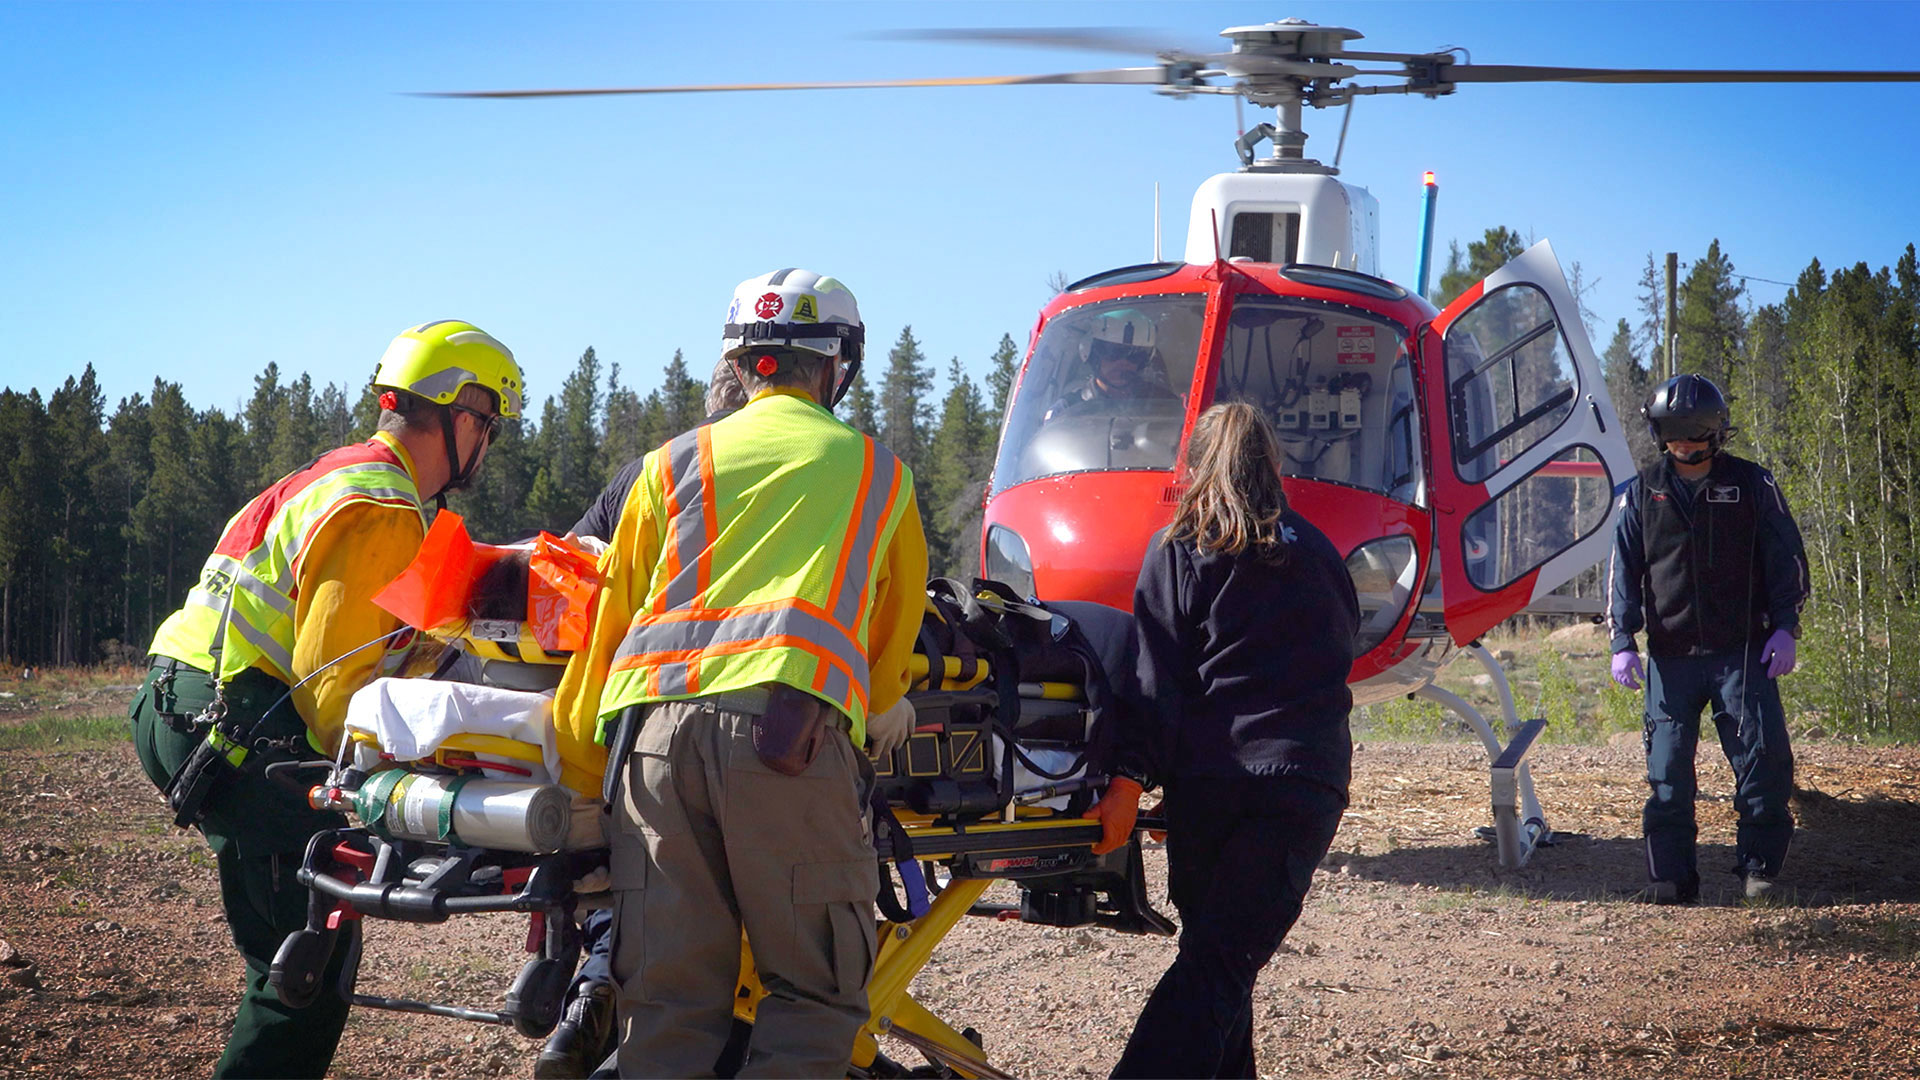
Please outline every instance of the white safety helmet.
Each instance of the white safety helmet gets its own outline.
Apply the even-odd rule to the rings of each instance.
[[[777,369],[783,349],[842,359],[844,366],[829,407],[837,404],[857,373],[863,356],[864,328],[852,291],[836,279],[805,269],[787,268],[748,279],[736,286],[723,329],[723,358],[738,362],[757,351],[762,361],[772,358],[763,375]],[[760,370],[757,364],[745,363],[748,370]]]

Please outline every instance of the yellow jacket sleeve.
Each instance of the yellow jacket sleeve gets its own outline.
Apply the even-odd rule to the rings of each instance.
[[[650,494],[661,458],[658,452],[648,455],[639,478],[633,485],[613,536],[599,562],[601,585],[587,646],[571,656],[556,694],[554,707],[558,749],[562,762],[562,783],[575,790],[598,795],[608,753],[599,740],[600,701],[612,661],[646,595],[653,570],[661,551],[663,520],[656,500]]]
[[[372,597],[394,579],[415,557],[425,536],[420,516],[414,509],[356,501],[336,512],[306,544],[299,575],[295,620],[294,677],[297,682],[326,668],[294,692],[294,703],[309,728],[309,742],[329,756],[337,751],[349,697],[374,677],[388,650],[384,644],[367,647],[331,666],[326,665],[370,641],[400,628],[400,620],[372,602]]]
[[[929,560],[924,531],[911,484],[906,484],[900,494],[907,504],[877,573],[874,603],[869,614],[868,649],[870,692],[868,715],[881,712],[895,704],[905,693],[910,682],[909,662],[925,612]]]

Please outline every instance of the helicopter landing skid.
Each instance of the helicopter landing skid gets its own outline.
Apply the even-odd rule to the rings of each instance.
[[[1510,741],[1503,745],[1485,716],[1461,697],[1431,683],[1414,692],[1447,708],[1467,722],[1481,740],[1491,758],[1490,779],[1494,825],[1492,830],[1502,868],[1515,869],[1525,864],[1537,846],[1550,845],[1553,839],[1535,794],[1527,755],[1547,722],[1543,717],[1520,722],[1505,671],[1484,646],[1476,642],[1464,649],[1486,669],[1497,692]]]

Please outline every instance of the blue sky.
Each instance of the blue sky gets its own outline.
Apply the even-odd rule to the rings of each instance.
[[[0,386],[51,388],[92,361],[112,401],[164,377],[182,382],[195,405],[233,408],[266,362],[358,387],[393,332],[427,318],[467,317],[507,342],[522,357],[535,401],[552,392],[587,345],[645,390],[676,347],[704,370],[736,281],[792,264],[839,275],[858,295],[878,353],[909,323],[936,365],[957,354],[977,376],[1003,332],[1023,343],[1056,271],[1075,277],[1150,257],[1153,184],[1162,185],[1165,251],[1183,250],[1187,199],[1205,176],[1233,168],[1233,110],[1227,98],[1166,99],[1139,87],[1034,87],[608,98],[520,102],[430,100],[400,91],[1034,73],[1144,63],[1147,57],[879,40],[862,35],[898,27],[1103,25],[1151,28],[1180,43],[1207,45],[1221,28],[1293,15],[1364,32],[1357,47],[1409,52],[1463,45],[1476,62],[1616,66],[1915,68],[1920,6],[1901,3],[1108,3],[1091,4],[703,3],[0,4]],[[1695,258],[1717,236],[1741,273],[1789,282],[1807,262],[1890,264],[1920,232],[1912,179],[1920,174],[1920,86],[1627,87],[1471,86],[1438,101],[1380,96],[1358,102],[1341,167],[1379,198],[1386,274],[1407,283],[1415,271],[1421,170],[1440,175],[1439,249],[1501,223],[1545,239],[1584,270],[1601,347],[1616,317],[1634,317],[1636,282],[1649,251]],[[1309,113],[1310,154],[1331,158],[1340,115]],[[1769,303],[1785,290],[1756,280],[1749,295]]]

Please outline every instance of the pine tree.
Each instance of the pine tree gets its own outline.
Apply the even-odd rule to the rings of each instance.
[[[890,353],[878,400],[878,440],[917,473],[924,461],[931,416],[930,398],[933,387],[933,372],[910,328],[905,326]]]
[[[276,361],[269,361],[265,368],[254,380],[254,392],[242,414],[248,437],[243,459],[245,472],[255,487],[263,489],[283,475],[285,470],[276,470],[272,454],[276,439],[276,428],[280,418],[286,411],[286,391],[280,385],[281,374]]]
[[[600,471],[603,482],[632,460],[643,455],[652,446],[643,441],[642,418],[642,402],[637,393],[620,382],[620,364],[610,364],[606,393],[605,417]]]
[[[878,437],[878,427],[875,398],[867,382],[864,365],[856,375],[841,405],[845,422],[855,429],[872,436]]]
[[[1656,460],[1659,450],[1645,424],[1640,422],[1639,411],[1650,392],[1648,371],[1634,351],[1632,333],[1626,318],[1617,322],[1615,332],[1602,357],[1603,376],[1621,422],[1634,460],[1638,467],[1645,468]]]
[[[1004,418],[1011,391],[1020,367],[1020,356],[1016,345],[1010,334],[1004,334],[990,359],[990,368],[986,381],[991,407],[991,419],[996,426]]]
[[[321,423],[315,411],[312,379],[304,373],[287,385],[279,396],[277,413],[272,424],[270,441],[265,449],[267,466],[263,472],[254,474],[252,487],[262,489],[303,466],[333,446],[325,445]],[[252,455],[243,452],[240,460],[247,461]],[[251,449],[257,452],[261,448],[256,441]]]
[[[692,378],[681,351],[676,349],[664,372],[660,393],[660,400],[663,411],[663,424],[666,430],[661,441],[671,438],[696,426],[707,414],[704,406],[706,385]]]
[[[1451,247],[1447,266],[1440,279],[1437,306],[1444,307],[1477,283],[1524,252],[1526,246],[1520,234],[1503,225],[1487,229],[1482,239],[1469,242],[1465,264],[1459,262],[1457,243]]]
[[[1746,319],[1738,305],[1744,289],[1734,275],[1734,265],[1724,255],[1716,238],[1703,258],[1692,264],[1678,290],[1676,321],[1678,369],[1703,374],[1724,388],[1729,385],[1739,358]]]
[[[197,577],[198,561],[207,553],[194,550],[198,523],[217,512],[194,469],[193,444],[197,421],[178,384],[156,379],[150,398],[151,458],[154,464],[145,493],[134,509],[134,525],[139,539],[153,546],[158,563],[148,596],[148,609],[170,610]]]
[[[932,438],[925,471],[917,476],[917,483],[932,514],[923,521],[927,531],[930,563],[937,576],[971,576],[978,568],[978,550],[983,518],[982,498],[990,459],[992,435],[984,401],[977,386],[969,379],[957,356],[949,362],[950,389],[943,403],[940,421]]]
[[[130,650],[143,651],[158,621],[144,603],[145,591],[140,585],[152,566],[150,549],[137,541],[132,515],[147,487],[153,466],[151,451],[151,429],[147,403],[140,393],[121,400],[107,426],[108,480],[102,485],[103,495],[114,507],[116,551],[119,557],[119,596],[118,641]]]
[[[1636,346],[1647,357],[1651,382],[1660,383],[1666,380],[1669,366],[1666,360],[1664,278],[1653,253],[1649,251],[1639,284],[1637,299],[1641,320],[1635,332]]]

